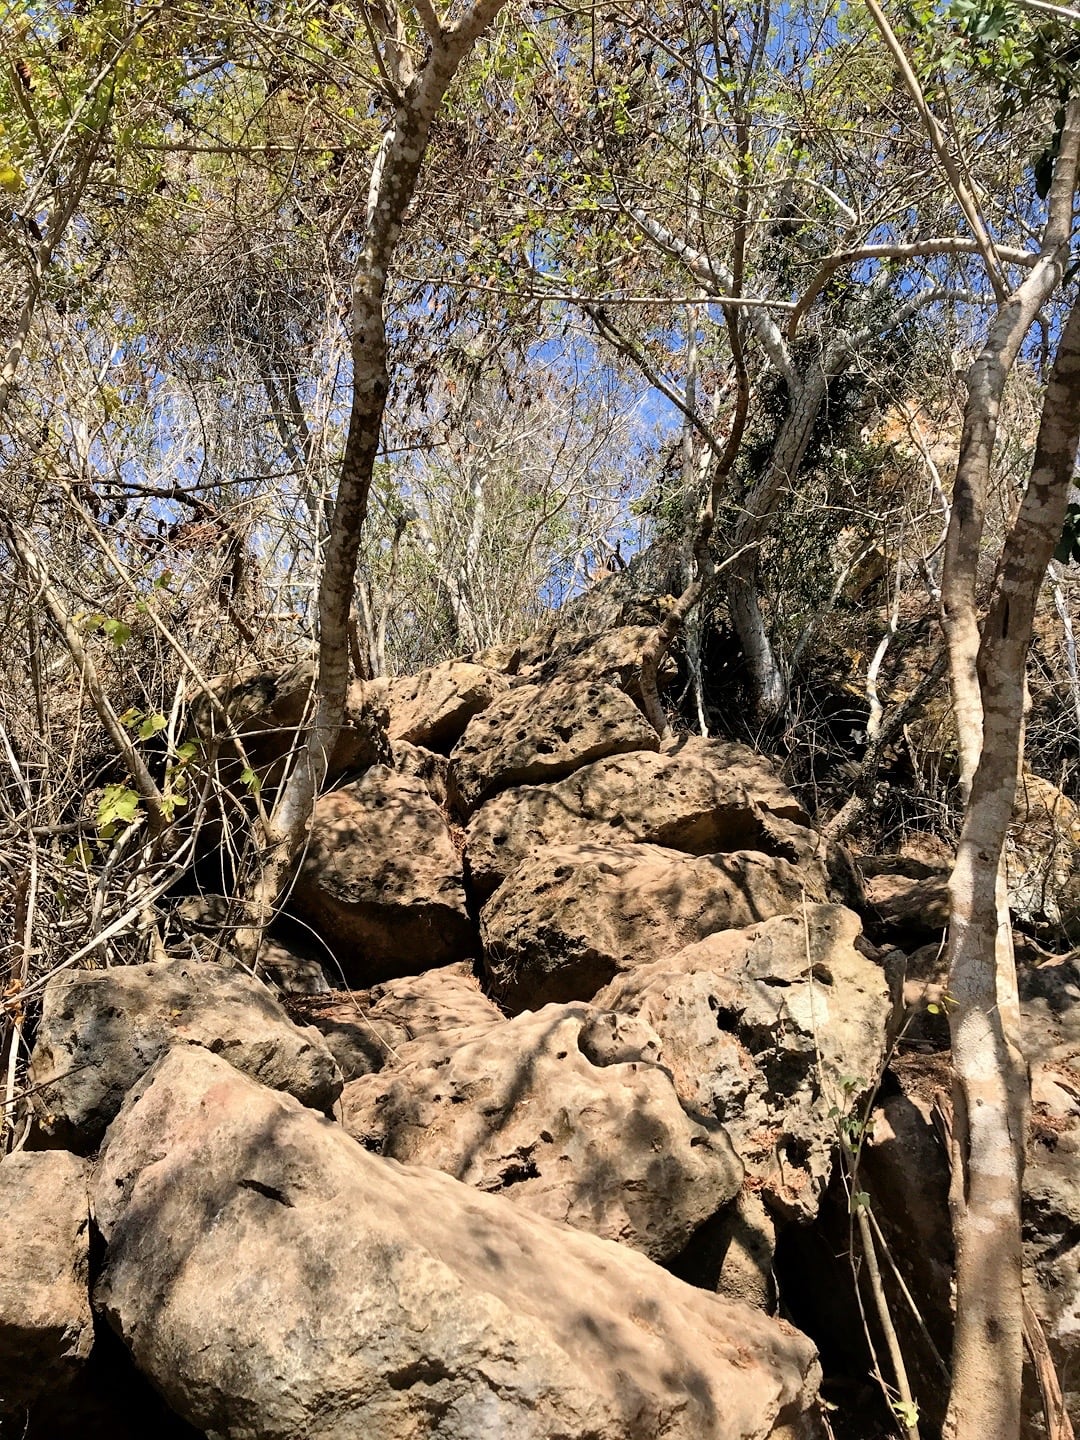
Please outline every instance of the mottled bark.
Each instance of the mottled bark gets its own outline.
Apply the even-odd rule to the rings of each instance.
[[[956,1247],[957,1317],[947,1435],[950,1440],[1015,1440],[1019,1433],[1023,1326],[1021,1203],[1028,1091],[1026,1069],[1018,1044],[1018,1008],[1003,863],[1004,845],[1022,762],[1026,657],[1041,585],[1063,524],[1080,434],[1080,307],[1074,306],[1064,329],[1047,389],[1031,476],[1002,555],[975,662],[982,738],[950,885],[949,974],[950,1016],[955,1080],[954,1177],[950,1199]]]
[[[977,600],[978,567],[985,519],[991,462],[1003,389],[1025,337],[1039,311],[1060,283],[1068,257],[1072,218],[1072,203],[1080,144],[1080,104],[1074,100],[1068,110],[1049,200],[1048,216],[1038,260],[1020,286],[1001,305],[983,348],[968,372],[968,395],[946,544],[942,582],[942,609],[958,735],[961,787],[965,796],[969,793],[982,746],[981,702],[976,670],[980,639]]]

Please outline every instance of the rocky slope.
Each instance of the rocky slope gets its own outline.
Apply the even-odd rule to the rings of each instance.
[[[927,900],[929,876],[881,872],[866,917],[845,906],[852,890],[770,762],[742,745],[684,737],[661,746],[635,704],[637,630],[559,635],[353,690],[349,717],[281,923],[254,978],[229,958],[227,896],[173,897],[169,957],[147,965],[57,975],[48,985],[37,1028],[23,1150],[0,1162],[0,1424],[32,1437],[152,1433],[266,1440],[296,1436],[431,1440],[816,1440],[827,1435],[819,1346],[837,1433],[868,1438],[889,1414],[853,1387],[871,1364],[855,1311],[846,1190],[867,1194],[896,1264],[883,1263],[929,1433],[940,1416],[950,1338],[947,1167],[933,1115],[943,1080],[937,939],[942,917]],[[1063,962],[1025,970],[1036,1111],[1028,1178],[1030,1291],[1068,1385],[1080,1330],[1077,1196],[1080,1093],[1077,975]],[[221,687],[269,793],[278,777],[308,676],[302,668]],[[843,1171],[840,1142],[866,1141],[857,1177]],[[894,1279],[901,1275],[924,1315],[915,1322]]]

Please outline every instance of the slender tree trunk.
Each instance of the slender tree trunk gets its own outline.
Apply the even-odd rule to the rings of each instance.
[[[318,594],[319,642],[313,718],[295,756],[292,770],[280,793],[270,821],[268,844],[250,894],[249,925],[237,933],[237,946],[248,963],[256,962],[263,930],[270,919],[293,861],[305,838],[316,798],[325,779],[328,759],[342,726],[349,680],[349,624],[358,554],[389,385],[384,308],[387,280],[406,210],[414,195],[433,120],[460,65],[486,27],[493,21],[506,0],[478,0],[453,27],[442,27],[427,4],[418,7],[432,48],[423,68],[414,76],[403,34],[389,43],[394,47],[392,71],[403,79],[403,93],[374,165],[369,192],[366,241],[354,276],[352,295],[352,399],[345,453],[326,546]]]
[[[947,645],[959,750],[961,791],[967,797],[981,753],[983,725],[977,667],[980,637],[977,600],[978,572],[992,457],[1002,394],[1024,339],[1038,313],[1060,283],[1067,262],[1080,143],[1080,103],[1074,100],[1068,108],[1052,185],[1039,260],[1021,284],[1000,307],[985,344],[968,373],[968,397],[946,542],[942,578],[942,613]]]
[[[1074,305],[1065,327],[1047,389],[1031,477],[1004,549],[976,659],[982,740],[950,885],[949,974],[950,1014],[955,1079],[954,1178],[950,1200],[956,1246],[957,1318],[947,1431],[948,1440],[1015,1440],[1019,1434],[1023,1327],[1021,1204],[1028,1092],[1026,1068],[1018,1046],[1018,1008],[1003,863],[1004,844],[1022,763],[1026,657],[1041,584],[1063,525],[1080,435],[1080,305]]]
[[[772,645],[761,608],[756,546],[764,537],[773,521],[783,490],[793,487],[817,420],[828,393],[828,375],[825,367],[816,365],[799,381],[787,416],[777,436],[767,471],[746,496],[743,510],[731,536],[729,553],[746,552],[729,568],[726,587],[730,621],[739,640],[750,675],[756,711],[761,719],[777,715],[784,706],[787,692],[786,680]]]

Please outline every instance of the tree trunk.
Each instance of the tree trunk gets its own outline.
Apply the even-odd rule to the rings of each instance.
[[[1019,1434],[1023,1327],[1021,1204],[1028,1091],[1026,1069],[1018,1044],[1018,1007],[1003,865],[1004,845],[1022,762],[1026,657],[1041,584],[1063,525],[1080,435],[1080,306],[1074,305],[1065,327],[1047,389],[1031,477],[1005,545],[977,655],[976,674],[981,714],[981,746],[950,884],[949,995],[955,1081],[954,1180],[950,1199],[956,1245],[957,1318],[951,1391],[946,1430],[949,1440],[1015,1440]]]
[[[352,400],[345,452],[324,558],[318,594],[319,640],[313,716],[271,816],[267,846],[249,896],[249,924],[237,933],[237,948],[248,963],[257,961],[261,938],[301,845],[343,720],[349,680],[349,623],[358,554],[389,385],[384,308],[387,278],[407,208],[414,194],[433,120],[460,65],[484,29],[492,22],[506,0],[478,0],[452,28],[441,27],[426,5],[420,9],[432,48],[423,69],[407,79],[391,126],[376,157],[369,189],[367,237],[354,278],[352,292]],[[405,78],[412,68],[403,36],[396,40],[394,72]]]

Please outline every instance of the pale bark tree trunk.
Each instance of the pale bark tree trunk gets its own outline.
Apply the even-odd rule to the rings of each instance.
[[[967,806],[950,889],[949,974],[950,1016],[956,1084],[955,1175],[951,1198],[957,1257],[957,1325],[947,1434],[954,1440],[1014,1440],[1019,1433],[1023,1321],[1020,1211],[1027,1102],[1027,1071],[1016,1043],[1017,1001],[1002,857],[1022,762],[1026,656],[1041,585],[1063,525],[1080,435],[1080,305],[1074,305],[1064,330],[1047,390],[1031,477],[1004,550],[975,665],[981,703],[982,747]]]
[[[954,1083],[953,1180],[950,1201],[956,1249],[957,1317],[947,1435],[950,1440],[1015,1440],[1019,1434],[1023,1333],[1021,1206],[1028,1095],[1026,1067],[1019,1046],[1019,1013],[1003,857],[1022,762],[1026,656],[1041,586],[1064,520],[1080,432],[1080,309],[1074,306],[1065,326],[1048,385],[1031,476],[999,563],[990,608],[981,628],[975,603],[990,464],[1002,389],[1032,320],[1061,279],[1071,229],[1080,137],[1080,105],[1069,106],[1056,169],[1040,260],[1028,278],[1004,303],[972,371],[942,582],[943,611],[960,745],[965,816],[950,886],[949,985]]]
[[[1025,337],[1039,311],[1059,285],[1067,262],[1072,220],[1072,199],[1080,147],[1080,107],[1074,100],[1068,110],[1049,200],[1048,218],[1037,263],[999,309],[984,346],[968,373],[968,395],[942,573],[942,604],[958,737],[961,791],[967,796],[981,752],[982,722],[976,666],[980,640],[977,600],[978,566],[985,519],[990,470],[1002,394]]]
[[[375,161],[369,192],[367,237],[353,280],[351,338],[353,368],[351,410],[344,458],[325,551],[318,598],[319,631],[318,666],[312,718],[273,810],[259,874],[251,888],[248,925],[236,936],[241,955],[253,962],[290,868],[304,840],[316,798],[325,778],[328,759],[343,722],[349,679],[349,624],[358,554],[389,385],[384,308],[387,279],[407,207],[412,200],[433,121],[456,72],[485,28],[493,21],[506,0],[479,0],[452,26],[442,26],[426,1],[416,6],[432,49],[421,69],[414,75],[403,33],[391,38],[391,73],[399,77],[401,91],[395,115]]]

